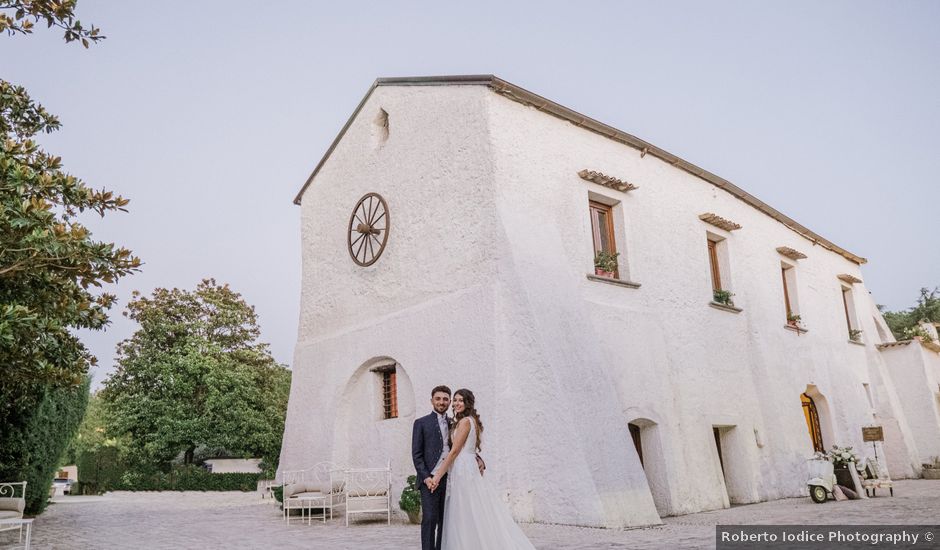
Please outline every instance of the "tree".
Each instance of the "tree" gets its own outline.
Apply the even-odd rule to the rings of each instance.
[[[110,211],[123,210],[129,201],[106,190],[95,190],[63,170],[61,159],[40,149],[33,137],[60,129],[59,120],[31,98],[25,89],[0,79],[0,356],[3,370],[0,376],[0,480],[27,480],[27,512],[41,513],[59,460],[80,423],[88,399],[88,369],[96,360],[74,334],[76,329],[104,329],[115,297],[95,290],[139,269],[140,261],[124,248],[95,240],[78,219],[85,210],[103,216]],[[30,34],[36,22],[63,29],[66,42],[80,41],[85,47],[104,38],[96,27],[85,28],[74,16],[75,0],[0,0],[0,30],[9,35]]]
[[[31,99],[24,88],[0,80],[0,357],[4,358],[4,378],[7,383],[79,385],[95,359],[74,334],[74,329],[103,329],[108,323],[107,312],[116,300],[113,295],[93,290],[138,270],[140,262],[130,251],[110,243],[96,241],[79,220],[79,215],[87,210],[103,216],[110,211],[123,210],[129,201],[106,190],[94,190],[79,179],[63,171],[61,159],[45,152],[32,140],[35,135],[59,130],[59,121]],[[16,9],[14,18],[0,12],[0,30],[30,32],[29,16],[45,18],[51,25],[70,26],[66,33],[66,41],[85,36],[84,40],[100,40],[97,29],[85,31],[73,17],[74,0],[23,2],[0,1],[0,9]]]
[[[25,34],[31,34],[35,23],[41,21],[45,22],[48,27],[56,27],[64,30],[64,38],[66,42],[80,40],[84,47],[88,48],[90,42],[96,42],[105,38],[93,24],[88,30],[75,18],[74,11],[78,0],[0,0],[0,32],[6,31],[8,35]]]
[[[915,305],[909,309],[895,312],[889,311],[883,311],[885,320],[895,337],[900,340],[909,339],[913,336],[920,335],[918,326],[921,322],[940,323],[940,286],[931,290],[922,287]],[[883,306],[878,307],[883,310]]]
[[[207,278],[192,291],[157,288],[149,298],[136,293],[124,313],[141,325],[132,337],[118,344],[117,370],[105,381],[103,392],[109,434],[126,434],[129,447],[139,462],[164,469],[182,453],[184,463],[193,464],[198,448],[214,449],[227,454],[264,457],[268,461],[276,460],[279,453],[291,373],[273,359],[266,344],[257,342],[260,333],[254,308],[228,287]]]

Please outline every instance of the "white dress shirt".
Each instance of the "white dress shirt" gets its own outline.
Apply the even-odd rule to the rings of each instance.
[[[441,466],[445,458],[450,453],[449,438],[449,428],[447,416],[434,411],[437,417],[438,425],[440,430],[443,443],[442,454],[431,472],[432,476],[436,474],[438,470]]]

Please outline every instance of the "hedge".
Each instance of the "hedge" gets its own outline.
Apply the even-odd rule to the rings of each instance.
[[[210,473],[204,469],[196,466],[177,468],[168,473],[143,474],[131,471],[125,472],[119,485],[113,488],[118,490],[143,491],[255,491],[262,474],[256,473]]]
[[[76,433],[84,415],[88,403],[90,379],[86,378],[82,385],[75,387],[57,387],[46,385],[19,386],[0,384],[0,481],[10,482],[27,481],[26,504],[26,513],[32,515],[40,514],[46,508],[50,488],[61,459],[69,443]]]
[[[95,451],[84,451],[79,454],[76,461],[78,469],[78,486],[73,485],[72,493],[89,495],[100,494],[121,487],[122,483],[122,477],[127,468],[123,455],[118,447],[109,447],[105,446]]]
[[[263,474],[253,473],[210,473],[201,467],[193,466],[178,467],[168,472],[155,472],[148,466],[133,466],[116,447],[105,447],[93,452],[89,451],[81,453],[78,459],[79,483],[77,487],[73,486],[73,493],[90,495],[119,490],[134,491],[256,491],[258,480],[263,478]]]

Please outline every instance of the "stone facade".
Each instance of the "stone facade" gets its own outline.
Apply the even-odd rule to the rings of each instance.
[[[863,282],[859,259],[720,179],[630,136],[606,134],[603,125],[492,77],[377,81],[301,192],[303,275],[301,316],[281,462],[282,470],[303,469],[323,460],[351,466],[392,465],[396,492],[411,473],[410,442],[412,420],[429,412],[430,389],[440,383],[473,389],[484,424],[483,451],[492,477],[519,520],[606,527],[658,524],[660,517],[805,494],[806,459],[814,452],[800,398],[804,393],[815,401],[823,442],[873,450],[861,441],[861,426],[884,423],[888,442],[876,446],[905,475],[915,475],[919,456],[879,344],[894,342]],[[361,196],[378,192],[388,202],[390,231],[385,253],[370,267],[356,266],[346,248],[350,213]],[[619,259],[618,280],[595,276],[590,201],[609,206]],[[715,241],[723,289],[733,292],[733,307],[714,303],[707,240]],[[397,418],[385,419],[381,371],[395,368]],[[801,328],[787,318],[781,269],[785,269],[792,315],[800,315]]]

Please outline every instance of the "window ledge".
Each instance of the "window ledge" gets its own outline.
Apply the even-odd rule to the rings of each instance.
[[[713,308],[734,313],[736,314],[741,312],[744,310],[735,306],[723,304],[717,302],[711,301],[708,306],[714,307]]]
[[[865,345],[865,343],[860,341],[855,341],[850,339],[846,341],[851,344],[862,346],[864,347]]]
[[[641,284],[625,280],[600,276],[589,273],[586,276],[588,280],[600,282],[630,288],[636,289],[640,288]]]
[[[786,324],[782,327],[788,330],[796,332],[799,334],[803,334],[809,332],[808,329],[803,328],[787,324]]]

